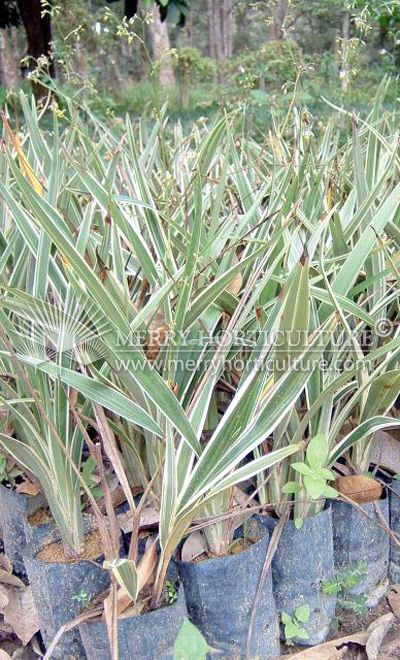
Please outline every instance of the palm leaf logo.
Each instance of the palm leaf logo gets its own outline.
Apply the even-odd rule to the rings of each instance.
[[[13,339],[17,355],[31,357],[42,362],[50,361],[55,362],[75,361],[84,364],[89,364],[106,356],[107,351],[102,339],[111,329],[111,324],[94,302],[87,296],[82,295],[78,298],[70,291],[63,302],[59,299],[49,302],[33,299],[28,309],[26,305],[14,306],[12,321],[15,330]]]

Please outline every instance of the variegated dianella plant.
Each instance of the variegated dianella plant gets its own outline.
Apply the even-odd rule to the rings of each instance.
[[[2,388],[2,404],[8,412],[0,438],[1,446],[40,481],[56,520],[68,543],[76,550],[82,545],[81,506],[82,426],[71,427],[70,404],[85,428],[90,423],[102,429],[103,448],[124,488],[140,486],[159,512],[160,557],[155,563],[154,602],[160,601],[168,561],[195,521],[209,517],[205,532],[212,553],[225,553],[233,528],[223,514],[231,508],[233,487],[254,478],[261,504],[274,503],[278,515],[284,503],[293,499],[296,522],[317,511],[325,497],[333,496],[331,467],[345,453],[359,471],[366,469],[373,432],[396,424],[388,413],[399,390],[398,266],[400,245],[398,147],[395,117],[382,113],[385,80],[369,116],[363,122],[345,116],[353,130],[343,144],[333,116],[321,138],[313,137],[302,112],[294,110],[281,135],[279,126],[261,144],[240,132],[244,119],[242,109],[217,119],[209,127],[200,122],[185,136],[177,123],[165,137],[167,118],[162,112],[156,122],[105,122],[86,111],[85,120],[76,105],[67,100],[66,121],[53,109],[53,129],[47,132],[35,104],[22,95],[26,129],[18,136],[5,117],[3,150],[0,156],[0,198],[2,364],[13,380]],[[145,581],[133,549],[128,560],[110,560],[107,565],[135,602]],[[53,423],[44,425],[37,408],[40,403]],[[349,417],[354,421],[352,430],[345,432]],[[27,376],[21,381],[17,367]],[[132,498],[133,515],[139,514]]]

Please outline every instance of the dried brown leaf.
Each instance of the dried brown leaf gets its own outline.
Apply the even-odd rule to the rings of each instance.
[[[154,577],[154,572],[157,562],[157,545],[155,540],[149,538],[144,555],[140,560],[137,567],[138,585],[138,594],[144,586],[152,582]]]
[[[388,597],[388,601],[393,613],[396,617],[400,619],[400,585],[392,585],[389,592]]]
[[[243,491],[243,490],[236,486],[234,486],[233,491],[233,497],[235,504],[239,505],[244,506],[248,505],[249,499],[249,498],[248,494]]]
[[[35,635],[32,639],[30,643],[36,655],[42,657],[43,655],[37,635]]]
[[[104,601],[104,618],[106,623],[111,655],[112,658],[118,658],[118,627],[117,618],[118,614],[117,593],[117,588],[115,584],[112,584],[109,595],[107,597]]]
[[[73,629],[81,623],[93,619],[100,620],[100,616],[104,613],[101,608],[97,608],[93,610],[86,611],[73,620],[62,626],[58,631],[52,641],[50,645],[49,645],[43,658],[43,660],[50,660],[53,654],[54,650],[58,644],[63,635],[67,632]]]
[[[348,645],[349,643],[364,645],[368,638],[368,633],[357,633],[359,634],[349,636],[307,649],[293,655],[287,656],[287,660],[340,660],[345,657],[348,652]]]
[[[1,568],[0,569],[0,583],[12,586],[24,588],[25,586],[22,580],[8,571]]]
[[[226,288],[226,291],[230,293],[236,297],[239,293],[242,287],[243,282],[243,278],[241,273],[240,272]]]
[[[8,653],[2,650],[0,650],[0,660],[12,660]]]
[[[119,617],[120,619],[129,618],[137,616],[139,616],[142,612],[145,606],[147,601],[145,600],[141,600],[143,601],[138,602],[133,606],[128,607]]]
[[[37,614],[32,595],[31,589],[28,587],[23,589],[14,587],[10,587],[8,593],[9,597],[9,601],[4,611],[4,619],[13,629],[15,633],[21,640],[24,646],[27,644],[35,633],[39,631],[39,624]]]
[[[369,631],[372,630],[371,634],[366,645],[366,651],[368,660],[378,660],[379,651],[383,641],[387,633],[394,623],[395,617],[393,613],[387,613],[381,617],[368,628]]]
[[[363,503],[375,501],[380,499],[382,492],[382,485],[374,479],[361,475],[351,475],[337,478],[334,483],[334,488],[340,493],[341,493],[357,503]]]
[[[117,515],[117,520],[120,527],[123,533],[127,534],[133,531],[133,518],[131,510],[126,512]]]
[[[132,600],[130,596],[123,589],[119,589],[117,592],[117,612],[118,616],[124,612],[132,603]],[[105,616],[103,613],[103,618],[105,618]]]
[[[8,590],[5,586],[0,584],[0,613],[3,614],[6,607],[7,607],[9,600]]]
[[[140,515],[140,527],[145,527],[157,525],[159,522],[159,513],[154,507],[148,506],[143,509]],[[132,532],[133,528],[133,519],[132,512],[128,510],[128,512],[117,515],[117,519],[121,529],[124,533],[128,533]]]
[[[159,523],[159,511],[153,507],[149,506],[150,507],[145,507],[142,511],[140,515],[140,527],[145,527],[155,525]]]
[[[160,350],[164,343],[167,336],[168,330],[168,325],[164,324],[153,327],[153,323],[149,330],[148,335],[148,339],[146,349],[146,356],[150,362],[154,362],[157,357]]]
[[[135,512],[136,508],[132,493],[121,456],[121,455],[116,442],[115,436],[109,425],[103,408],[97,404],[94,404],[94,410],[99,432],[103,443],[103,447],[106,454],[111,463],[120,483],[130,507],[131,511]]]
[[[39,494],[40,492],[40,488],[38,485],[26,480],[21,483],[16,487],[16,491],[19,493],[35,496]]]
[[[371,454],[370,458],[372,463],[388,470],[394,473],[400,473],[400,448],[399,441],[390,433],[382,431],[377,431],[374,435],[371,450]]]
[[[368,644],[370,640],[370,654],[367,660],[374,660],[378,657],[372,654],[379,648],[384,637],[394,621],[394,615],[390,613],[380,617],[371,624],[366,631],[363,631],[327,642],[294,654],[287,657],[287,660],[339,660],[346,657],[349,648],[349,644],[355,644],[366,648],[368,654]]]
[[[187,538],[184,543],[182,547],[181,556],[182,561],[189,562],[195,559],[201,555],[207,552],[207,545],[206,540],[203,534],[199,531],[193,531]]]
[[[0,567],[9,573],[13,572],[12,571],[12,565],[8,557],[4,554],[0,554]]]

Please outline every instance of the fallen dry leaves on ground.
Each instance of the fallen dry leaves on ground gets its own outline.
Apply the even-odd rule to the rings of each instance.
[[[286,660],[341,660],[345,658],[351,647],[358,646],[365,651],[364,657],[368,660],[381,660],[380,651],[385,637],[395,621],[395,616],[391,611],[370,624],[366,631],[361,631],[354,634],[339,638],[294,654],[286,657]]]
[[[30,587],[25,586],[23,582],[16,576],[12,574],[10,568],[0,568],[0,613],[3,617],[3,621],[6,626],[10,628],[21,641],[25,647],[29,642],[39,629],[39,624],[37,614]]]

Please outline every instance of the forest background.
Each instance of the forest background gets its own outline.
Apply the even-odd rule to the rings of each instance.
[[[248,0],[122,0],[106,3],[102,0],[67,0],[59,3],[40,0],[0,0],[0,107],[8,106],[10,114],[18,115],[18,88],[30,88],[38,74],[62,91],[58,99],[62,113],[63,96],[80,96],[91,109],[119,117],[127,112],[136,117],[168,100],[169,115],[184,122],[212,117],[221,107],[228,110],[239,102],[246,102],[255,125],[263,129],[275,117],[278,122],[286,113],[295,93],[296,105],[306,107],[314,130],[324,131],[324,118],[332,112],[331,104],[350,110],[364,111],[383,76],[388,75],[394,79],[386,103],[396,108],[400,65],[400,2],[396,0],[266,0],[258,3]],[[34,82],[33,90],[38,98],[47,90]]]

